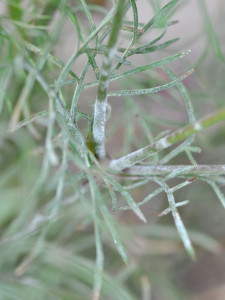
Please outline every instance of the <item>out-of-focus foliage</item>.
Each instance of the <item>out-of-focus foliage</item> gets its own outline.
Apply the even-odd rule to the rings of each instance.
[[[167,29],[177,23],[173,18],[179,1],[173,0],[164,5],[158,1],[149,1],[154,13],[144,25],[139,18],[135,0],[106,2],[107,8],[82,0],[78,1],[34,0],[6,0],[5,11],[0,17],[0,250],[0,299],[47,300],[96,299],[190,299],[191,289],[184,277],[191,277],[190,257],[202,259],[206,253],[222,254],[224,214],[225,199],[223,193],[225,168],[224,164],[224,128],[220,126],[199,134],[198,131],[225,119],[223,94],[224,62],[223,50],[204,1],[200,1],[200,10],[202,14],[210,47],[206,46],[201,59],[196,62],[198,73],[189,77],[196,63],[186,64],[189,50],[172,52],[170,46],[176,47],[177,37],[167,40],[166,35]],[[71,58],[60,60],[55,54],[57,46],[63,51],[65,45],[59,44],[68,21],[77,37]],[[99,159],[95,130],[99,134],[105,131],[103,138],[107,154],[103,162]],[[215,73],[218,78],[212,85],[208,76]],[[197,120],[211,110],[216,112],[211,116]],[[179,67],[179,75],[175,75],[176,63]],[[110,156],[122,157],[114,160]],[[104,102],[97,115],[98,107]]]

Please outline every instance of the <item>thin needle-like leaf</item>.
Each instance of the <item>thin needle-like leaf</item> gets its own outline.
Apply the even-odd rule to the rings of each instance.
[[[102,284],[102,276],[104,260],[104,256],[102,243],[101,232],[99,222],[98,212],[97,205],[97,201],[96,186],[93,179],[89,175],[89,180],[91,193],[92,197],[92,212],[94,224],[95,236],[96,256],[96,265],[93,290],[92,299],[93,300],[98,300],[100,297],[101,288]]]
[[[189,237],[186,229],[176,207],[176,205],[174,197],[172,192],[170,189],[167,184],[160,180],[155,180],[159,185],[163,187],[164,190],[167,195],[168,200],[170,209],[173,216],[176,227],[179,234],[182,240],[184,246],[186,250],[190,256],[194,261],[195,257],[195,252],[190,239]]]
[[[137,203],[138,208],[139,207],[145,204],[151,200],[153,198],[159,194],[164,190],[162,187],[160,187],[155,190],[155,191],[151,193],[147,196],[140,202]],[[173,193],[178,190],[192,183],[193,180],[187,180],[177,185],[172,188],[171,189],[171,190]],[[119,210],[128,210],[131,208],[128,206],[122,206],[124,207],[120,207]],[[154,181],[154,177],[156,180],[160,178],[156,178],[154,176],[150,178],[152,182],[153,179]],[[164,181],[166,180],[164,177]]]
[[[138,217],[141,220],[145,223],[147,222],[145,217],[142,212],[138,206],[134,201],[130,194],[126,191],[122,185],[118,183],[115,179],[110,176],[106,174],[104,175],[111,184],[124,198],[127,202],[130,207],[133,211]]]
[[[160,217],[164,216],[168,214],[172,211],[170,207],[164,210],[159,214],[156,216]],[[189,200],[187,200],[180,202],[176,203],[175,207],[176,206],[177,207],[181,207],[187,205],[189,202]]]
[[[128,259],[123,246],[120,240],[120,238],[117,230],[115,225],[115,221],[114,219],[108,210],[108,209],[102,196],[101,192],[100,192],[98,187],[95,182],[91,179],[90,183],[92,186],[92,188],[95,193],[96,200],[98,204],[98,206],[110,231],[112,235],[113,240],[117,249],[125,263],[128,263]],[[89,178],[90,180],[90,175]]]
[[[187,90],[182,82],[181,82],[177,84],[177,87],[181,93],[184,99],[188,114],[190,123],[194,123],[196,119],[194,114],[194,110],[191,102],[191,98]],[[175,80],[177,78],[176,76],[172,71],[167,68],[163,66],[163,70],[169,75],[172,80]]]
[[[129,50],[135,42],[137,37],[138,27],[138,14],[137,7],[135,1],[136,0],[130,0],[131,6],[132,6],[133,16],[133,35],[132,39],[123,54],[122,59],[124,59],[126,58],[129,51]],[[121,65],[121,63],[116,65],[115,66],[112,71],[112,74],[114,70],[119,69],[119,68]]]
[[[110,77],[110,82],[113,81],[128,77],[129,76],[133,75],[149,70],[159,67],[163,66],[163,65],[171,63],[176,60],[181,58],[190,53],[190,51],[188,50],[178,53],[178,54],[167,57],[160,60],[155,61],[149,64],[148,64],[138,67],[132,69],[119,74],[114,75]],[[83,89],[91,87],[98,85],[98,81],[96,81],[94,82],[88,83],[83,85]]]
[[[225,108],[223,108],[218,111],[194,123],[176,131],[175,132],[164,137],[152,145],[147,146],[118,159],[111,161],[110,166],[114,171],[120,171],[125,169],[143,160],[148,158],[165,149],[169,147],[173,144],[186,138],[212,125],[221,121],[225,120]]]
[[[218,186],[215,182],[210,180],[206,180],[206,181],[212,188],[220,201],[223,207],[225,208],[225,197],[224,195]]]
[[[114,96],[115,97],[125,96],[132,95],[143,95],[147,94],[156,93],[172,87],[190,75],[194,72],[194,69],[192,69],[176,79],[166,84],[159,86],[151,88],[146,89],[128,90],[117,91],[108,93],[109,98],[110,97]]]
[[[130,56],[136,54],[144,54],[158,51],[166,48],[173,44],[179,40],[179,38],[174,38],[176,39],[172,39],[164,43],[154,46],[152,46],[148,44],[144,46],[134,49],[132,49],[129,51],[127,56]],[[122,48],[117,50],[121,51],[119,52],[124,52],[124,49]]]
[[[159,10],[154,16],[142,29],[144,33],[158,21],[161,17],[166,15],[170,11],[171,11],[174,6],[178,3],[178,0],[173,0],[171,1]],[[142,34],[140,34],[137,36],[142,36]]]

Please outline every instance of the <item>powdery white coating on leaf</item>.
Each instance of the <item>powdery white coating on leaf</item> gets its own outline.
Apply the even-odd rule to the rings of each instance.
[[[187,233],[186,229],[185,228],[182,220],[178,212],[177,212],[175,204],[174,205],[174,211],[171,209],[178,232],[179,232],[182,239],[184,245],[187,250],[190,249],[192,249],[192,245]]]
[[[155,145],[155,149],[154,146],[149,145],[136,151],[125,156],[119,159],[117,159],[111,162],[110,166],[113,170],[120,171],[126,168],[130,167],[143,160],[146,159],[155,154],[159,151],[165,149],[171,145],[170,141],[169,143],[167,139],[168,138],[161,138]]]
[[[113,59],[116,53],[117,48],[115,47],[109,49],[107,54],[104,57],[103,62],[103,66],[106,68],[111,66],[112,62]]]
[[[129,167],[135,164],[140,161],[145,159],[150,156],[155,152],[153,150],[151,154],[151,151],[146,147],[144,147],[119,159],[117,159],[113,161],[110,163],[110,167],[114,170],[119,171]]]
[[[51,141],[47,141],[46,146],[48,153],[48,157],[50,162],[53,166],[57,166],[59,162],[58,157],[55,152],[53,147]]]
[[[107,90],[109,85],[109,81],[107,80],[105,81],[101,81],[100,85],[99,86],[99,90],[102,94],[105,90]],[[107,97],[103,100],[106,101],[108,100],[106,99]],[[98,102],[98,99],[97,100]]]
[[[106,76],[104,77],[108,76],[109,72],[108,67],[106,70],[106,68],[102,70],[102,76]]]
[[[105,126],[106,106],[106,101],[96,101],[94,111],[94,117],[93,130],[93,134],[94,140],[96,144],[96,153],[98,153],[99,158],[104,158],[105,156],[104,138],[105,134]]]
[[[110,163],[110,167],[112,170],[119,171],[121,170],[120,166],[118,162],[118,160],[114,160]]]
[[[197,122],[194,124],[194,129],[197,131],[199,131],[203,129],[201,123]]]
[[[113,59],[116,53],[117,49],[116,45],[115,47],[109,49],[108,54],[108,59],[111,60]]]
[[[120,171],[131,166],[135,164],[135,161],[133,164],[132,159],[132,158],[131,154],[127,154],[129,155],[123,157],[119,159],[113,160],[110,164],[110,168],[116,171]]]
[[[155,93],[160,91],[165,90],[176,85],[176,84],[180,82],[194,72],[194,69],[191,69],[191,70],[187,72],[183,75],[168,83],[158,86],[151,88],[143,89],[125,90],[118,91],[112,92],[109,93],[108,96],[117,96],[115,97],[134,95],[141,95]]]
[[[105,156],[106,155],[104,143],[102,143],[96,146],[96,153],[97,153],[99,158],[103,159]]]
[[[170,146],[171,144],[172,143],[168,142],[167,138],[163,138],[159,140],[156,145],[156,148],[160,150],[163,149],[164,149]]]
[[[111,64],[111,60],[107,57],[109,56],[104,56],[103,61],[103,65],[105,70],[109,70],[107,69],[110,68]]]
[[[104,131],[105,125],[104,127],[105,122],[106,108],[106,103],[102,101],[96,101],[95,105],[94,114],[93,132],[93,136],[96,143],[101,143],[104,138]]]
[[[112,60],[115,55],[117,47],[113,47],[109,49],[108,50],[108,51],[104,57],[103,62],[103,67],[99,86],[98,95],[98,96],[95,103],[94,112],[93,133],[93,137],[96,145],[95,148],[96,153],[100,159],[105,157],[105,147],[104,143],[105,129],[106,116],[107,98],[107,92],[109,85],[109,81],[108,79],[110,75],[110,71],[112,63]]]

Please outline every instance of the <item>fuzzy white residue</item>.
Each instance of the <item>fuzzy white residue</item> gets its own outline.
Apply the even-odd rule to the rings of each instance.
[[[114,160],[110,163],[110,167],[114,170],[119,171],[129,167],[144,159],[148,157],[149,155],[146,154],[146,147],[145,147],[129,154],[118,159]]]
[[[99,158],[101,159],[105,158],[106,153],[105,150],[105,146],[102,142],[102,144],[96,146],[96,152]]]
[[[109,86],[109,81],[107,80],[105,81],[101,81],[100,85],[99,86],[99,92],[103,93],[103,92],[107,90]],[[106,102],[106,99],[105,100]]]
[[[116,53],[117,48],[115,47],[111,48],[110,48],[108,52],[108,59],[111,60],[113,59]]]
[[[103,76],[107,77],[109,73],[108,67],[107,70],[105,67],[102,71],[102,76]]]
[[[102,142],[104,138],[104,134],[106,109],[106,103],[104,102],[96,101],[95,105],[94,114],[93,134],[94,139],[96,143],[100,143]]]
[[[108,51],[107,55],[105,55],[103,60],[103,64],[106,68],[112,64],[112,61],[116,53],[117,48],[115,47],[111,48],[108,50]]]
[[[202,127],[201,123],[197,122],[194,124],[194,128],[197,132],[198,131],[202,129]]]
[[[170,146],[171,144],[172,143],[168,142],[167,138],[163,138],[159,140],[156,145],[158,150],[164,149]]]
[[[109,56],[104,56],[103,63],[103,67],[104,65],[105,70],[108,69],[111,64],[111,60],[107,57]]]

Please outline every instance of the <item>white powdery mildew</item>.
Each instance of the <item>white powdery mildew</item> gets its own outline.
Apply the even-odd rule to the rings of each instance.
[[[196,131],[200,131],[202,128],[202,127],[201,123],[197,122],[194,124],[194,128]]]
[[[96,148],[96,152],[99,158],[101,159],[105,158],[106,153],[105,150],[105,145],[103,144],[99,144],[101,145],[97,145]]]
[[[100,85],[99,86],[99,92],[102,93],[106,91],[107,90],[108,90],[109,85],[109,81],[107,80],[105,81],[101,81]],[[104,100],[105,102],[107,99],[107,95]]]
[[[167,148],[172,144],[169,142],[168,142],[167,138],[163,138],[159,140],[156,144],[156,148],[159,150]]]
[[[117,48],[115,47],[108,49],[108,51],[104,57],[103,62],[103,66],[107,69],[110,65],[111,67],[112,61],[116,53]]]
[[[96,152],[99,158],[104,158],[105,156],[105,147],[104,143],[105,129],[106,116],[107,96],[107,92],[109,84],[109,82],[108,78],[110,74],[111,64],[112,64],[112,60],[116,52],[116,47],[111,47],[113,48],[108,49],[108,51],[104,57],[103,62],[103,66],[99,88],[98,94],[98,98],[96,99],[94,111],[93,135],[94,140],[96,144]]]
[[[150,155],[147,155],[146,151],[146,147],[138,150],[125,156],[118,159],[114,160],[110,163],[110,168],[111,168],[116,171],[120,171],[131,166],[132,166],[138,162],[139,162],[148,157]]]
[[[108,59],[111,61],[114,57],[116,53],[117,49],[117,48],[115,45],[114,47],[109,49],[108,52]]]
[[[104,68],[102,71],[102,76],[107,77],[109,73],[109,69],[108,68]]]
[[[108,56],[104,56],[103,61],[103,65],[105,70],[107,70],[110,66],[111,65],[111,61]]]
[[[120,171],[126,168],[128,168],[145,159],[148,158],[156,153],[161,150],[168,148],[171,144],[172,143],[168,142],[167,138],[162,138],[154,145],[156,146],[147,146],[127,155],[119,159],[117,159],[111,162],[110,166],[113,170]]]
[[[114,160],[110,162],[109,166],[112,170],[119,171],[121,170],[118,170],[116,162],[116,160]]]
[[[106,105],[106,103],[102,101],[98,101],[98,99],[95,104],[94,115],[93,134],[94,139],[96,143],[100,143],[104,140],[105,126]]]
[[[130,156],[128,153],[128,155],[123,157],[119,159],[113,160],[110,164],[110,168],[116,171],[120,171],[132,165]]]

